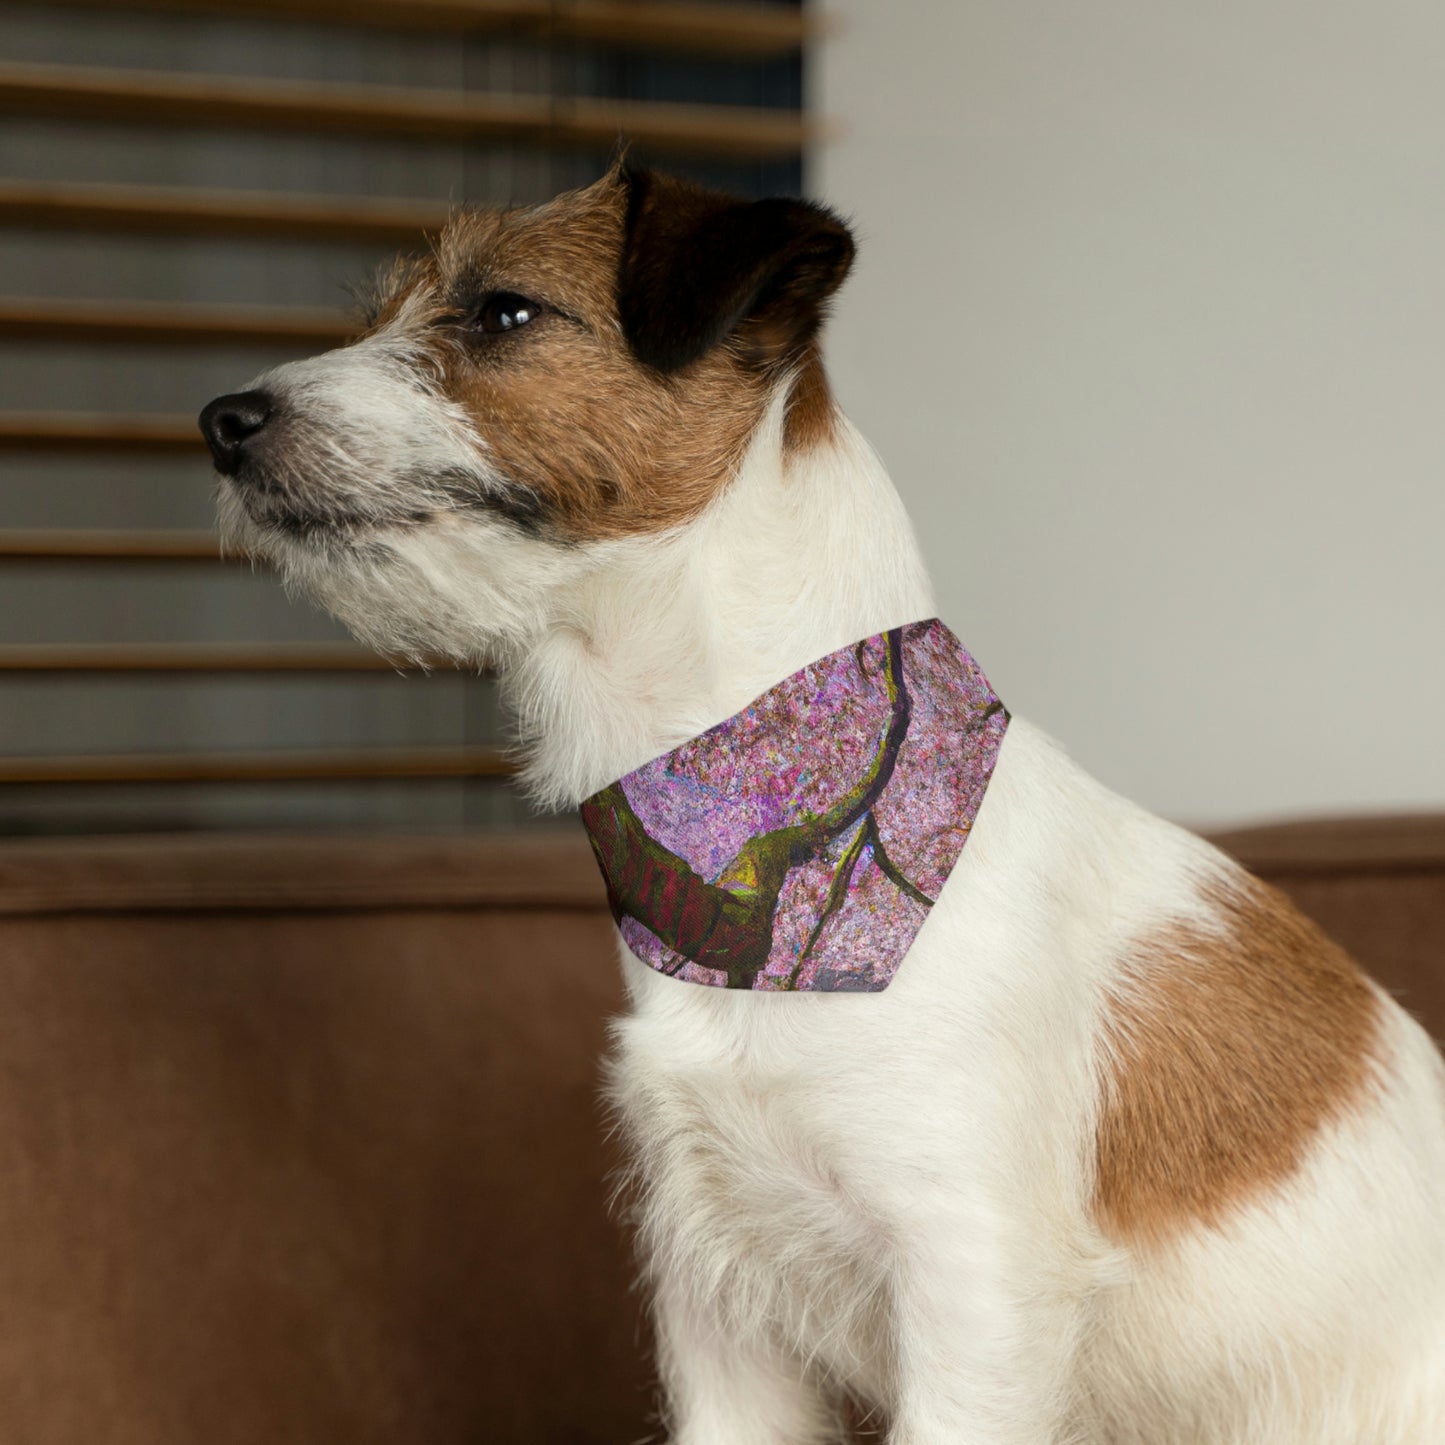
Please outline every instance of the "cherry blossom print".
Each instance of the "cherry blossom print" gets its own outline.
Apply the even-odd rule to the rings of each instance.
[[[991,777],[1009,717],[975,662],[943,623],[934,618],[873,636],[812,663],[765,693],[736,715],[591,796],[581,810],[623,936],[637,957],[664,974],[697,984],[768,991],[878,992],[891,982],[961,853]]]

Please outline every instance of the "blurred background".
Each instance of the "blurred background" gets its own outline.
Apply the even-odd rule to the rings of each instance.
[[[618,1444],[659,1438],[646,1327],[622,1207],[606,1207],[620,1160],[597,1100],[608,1018],[623,1006],[613,930],[593,861],[573,819],[539,819],[510,784],[505,725],[488,678],[395,673],[265,574],[218,558],[198,408],[269,366],[340,343],[356,322],[350,296],[387,256],[423,245],[456,202],[529,203],[597,177],[621,134],[639,158],[748,195],[809,193],[846,213],[863,247],[827,335],[835,391],[883,455],[916,521],[947,619],[1015,711],[1045,726],[1102,780],[1168,817],[1199,826],[1293,897],[1427,1022],[1445,1034],[1445,678],[1439,640],[1445,613],[1445,19],[1428,5],[1220,3],[675,0],[0,0],[0,1239],[0,1437],[36,1445]]]
[[[844,406],[881,450],[917,521],[948,618],[1013,709],[1049,730],[1106,783],[1173,819],[1212,827],[1306,815],[1429,809],[1445,804],[1445,669],[1440,665],[1445,583],[1445,17],[1430,5],[1224,0],[1222,4],[831,2],[838,33],[817,48],[809,95],[842,129],[838,140],[810,151],[809,185],[856,218],[863,248],[829,334],[829,364]]]
[[[644,3],[398,3],[5,4],[0,18],[0,834],[295,827],[512,827],[536,821],[501,777],[504,728],[486,680],[394,675],[266,578],[213,558],[209,474],[192,420],[200,404],[278,361],[335,344],[353,323],[351,294],[386,256],[414,247],[456,201],[529,202],[596,177],[620,132],[649,160],[746,194],[809,191],[848,213],[864,245],[830,331],[830,362],[841,400],[882,452],[920,527],[948,617],[1018,711],[1047,727],[1108,783],[1173,818],[1210,827],[1311,814],[1429,808],[1445,802],[1445,674],[1436,662],[1445,588],[1440,398],[1445,388],[1445,177],[1439,73],[1445,30],[1427,8],[1397,9],[1386,27],[1366,5],[1166,8],[832,3],[825,39],[791,5],[676,5],[661,19]]]
[[[637,155],[750,195],[800,190],[807,127],[801,108],[802,25],[797,8],[517,4],[158,3],[0,4],[0,695],[0,832],[15,834],[306,826],[461,828],[526,824],[531,812],[503,782],[502,734],[490,682],[454,675],[402,677],[350,645],[339,627],[245,567],[216,560],[208,463],[194,420],[199,407],[277,362],[338,345],[355,323],[352,294],[395,252],[420,248],[455,203],[524,204],[597,178],[620,135],[635,135]]]

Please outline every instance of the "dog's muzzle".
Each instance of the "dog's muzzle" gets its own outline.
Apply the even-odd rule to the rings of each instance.
[[[272,397],[262,390],[223,395],[210,402],[200,413],[199,426],[213,457],[217,471],[226,476],[234,476],[245,462],[248,447],[254,447],[256,438],[263,431],[273,414],[274,404]]]

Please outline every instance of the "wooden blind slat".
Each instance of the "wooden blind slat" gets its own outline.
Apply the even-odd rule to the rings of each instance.
[[[821,132],[797,112],[753,108],[524,95],[498,96],[427,89],[251,79],[105,68],[8,63],[0,66],[0,113],[179,126],[323,133],[383,134],[428,141],[519,143],[610,150],[623,136],[657,152],[749,160],[797,156]]]
[[[262,192],[12,181],[0,181],[0,225],[145,234],[163,233],[204,236],[245,236],[276,240],[332,240],[409,247],[444,226],[449,214],[448,207],[403,201],[356,198],[321,199]]]
[[[96,754],[0,757],[0,784],[76,784],[352,781],[391,779],[452,779],[508,776],[516,772],[513,764],[501,750],[478,747],[417,748],[164,754]]]
[[[777,6],[734,6],[715,4],[641,4],[627,0],[560,0],[555,28],[560,37],[586,43],[758,58],[795,54],[804,44],[825,34],[825,27],[796,8]],[[531,8],[541,10],[548,0],[537,0]]]
[[[217,537],[206,531],[21,530],[0,530],[0,561],[95,561],[216,562],[222,560]]]
[[[49,452],[85,452],[89,451],[199,454],[205,450],[195,417],[182,416],[75,413],[0,413],[0,450],[31,450]]]
[[[137,673],[177,674],[254,673],[376,673],[401,671],[407,667],[359,647],[328,643],[152,644],[118,644],[24,644],[0,645],[0,673],[50,675]]]
[[[792,7],[646,0],[56,0],[74,7],[179,11],[380,28],[578,42],[715,55],[762,58],[794,53],[822,28]]]
[[[356,333],[357,325],[346,313],[316,308],[265,309],[247,306],[196,306],[187,304],[0,298],[0,338],[51,341],[165,344],[190,344],[313,348],[334,346]]]

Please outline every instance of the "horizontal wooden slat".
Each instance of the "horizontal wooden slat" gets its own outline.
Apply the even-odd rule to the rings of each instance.
[[[270,309],[246,306],[196,306],[187,304],[0,298],[0,338],[46,341],[313,348],[334,346],[356,333],[356,324],[343,312],[309,308]]]
[[[476,747],[334,750],[330,751],[22,756],[0,757],[0,785],[69,784],[277,782],[451,779],[510,776],[516,768],[500,750]]]
[[[570,818],[556,827],[528,832],[441,834],[359,832],[139,834],[0,839],[0,917],[100,911],[123,914],[148,911],[253,910],[258,912],[414,908],[585,909],[606,917],[607,899],[597,865],[582,829]]]
[[[77,413],[0,413],[0,450],[28,450],[48,452],[125,452],[202,454],[205,448],[195,416],[180,416]]]
[[[1421,813],[1412,814],[1358,815],[1339,818],[1309,818],[1213,832],[1210,840],[1250,868],[1274,879],[1349,874],[1445,870],[1445,813]]]
[[[820,29],[796,8],[775,5],[659,2],[655,0],[60,0],[76,7],[179,11],[330,23],[354,26],[579,42],[716,55],[764,57],[792,53]]]
[[[0,674],[81,674],[152,673],[165,674],[262,673],[370,673],[402,671],[406,667],[357,646],[320,643],[163,644],[124,644],[24,644],[0,645]]]
[[[550,22],[558,37],[588,43],[760,58],[796,53],[806,42],[826,34],[825,25],[804,14],[801,8],[752,5],[748,7],[708,3],[645,4],[630,0],[535,0],[525,7],[534,13],[551,10]],[[398,9],[408,1],[398,0]]]
[[[0,181],[0,225],[119,233],[244,236],[286,241],[329,240],[409,247],[444,226],[450,211],[445,205],[359,198],[321,199],[264,192],[10,181]]]
[[[222,560],[217,537],[207,531],[17,530],[0,530],[0,561],[89,561],[216,562]]]
[[[610,150],[624,137],[652,151],[751,160],[793,157],[820,134],[799,112],[762,109],[535,95],[501,96],[427,89],[252,79],[132,70],[9,63],[0,65],[0,113],[187,127],[381,135],[454,143],[494,142]]]

